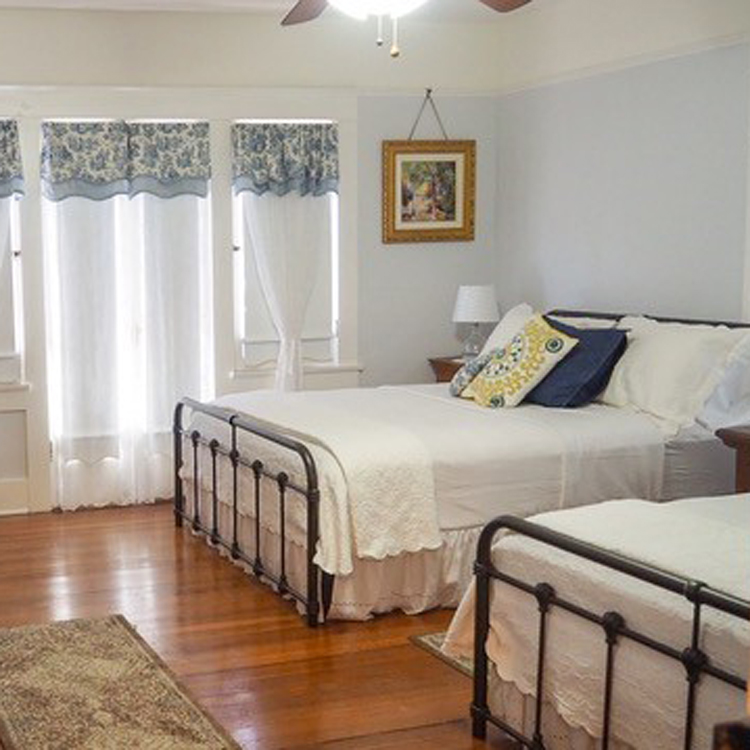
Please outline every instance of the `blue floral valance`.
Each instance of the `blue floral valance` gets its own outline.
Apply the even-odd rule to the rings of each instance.
[[[17,193],[23,193],[23,179],[18,128],[17,123],[12,120],[0,120],[0,198],[5,198]]]
[[[329,192],[338,192],[339,171],[338,154],[338,129],[334,123],[235,123],[232,129],[233,151],[233,183],[235,194],[248,190],[260,195],[270,191],[280,197],[294,190],[303,195],[319,196]]]
[[[44,122],[41,172],[43,193],[48,199],[58,201],[73,196],[102,200],[118,195],[148,192],[164,198],[185,194],[207,196],[210,171],[208,123],[128,123],[121,121],[101,122]]]
[[[128,192],[128,138],[126,122],[43,122],[42,127],[42,151],[41,174],[43,195],[48,199],[57,201],[74,196],[103,200]]]
[[[131,194],[147,192],[166,198],[181,194],[207,195],[209,179],[211,175],[210,162],[209,125],[205,122],[187,123],[129,123],[130,165],[129,173]]]

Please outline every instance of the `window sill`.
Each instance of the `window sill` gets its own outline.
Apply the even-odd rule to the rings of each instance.
[[[31,390],[31,385],[26,382],[0,382],[0,393],[15,392],[27,392]]]
[[[359,373],[363,372],[363,366],[358,363],[353,363],[349,362],[345,363],[317,362],[305,362],[303,365],[303,374],[312,375]],[[275,371],[275,363],[266,362],[260,365],[254,366],[248,366],[234,369],[231,374],[232,380],[238,380],[272,376]]]

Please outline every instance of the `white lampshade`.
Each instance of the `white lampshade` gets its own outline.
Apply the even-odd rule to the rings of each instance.
[[[463,285],[459,287],[453,315],[453,323],[484,323],[495,322],[499,320],[498,308],[494,285],[479,285],[473,286]]]

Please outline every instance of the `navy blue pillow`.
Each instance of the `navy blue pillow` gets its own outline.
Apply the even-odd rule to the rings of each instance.
[[[550,325],[564,333],[577,338],[579,342],[527,396],[525,401],[551,407],[578,407],[587,404],[599,395],[606,387],[614,367],[624,352],[627,345],[626,331],[616,329],[580,329],[551,320],[546,320]]]

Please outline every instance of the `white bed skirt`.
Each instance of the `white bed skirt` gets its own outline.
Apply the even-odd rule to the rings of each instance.
[[[528,737],[533,737],[536,705],[534,696],[522,693],[514,683],[503,681],[490,663],[490,672],[488,700],[493,715],[506,722],[516,730],[522,732]],[[542,733],[546,750],[597,750],[601,745],[601,738],[595,739],[585,729],[572,727],[558,714],[550,703],[544,702],[542,713]],[[631,746],[610,736],[609,746],[610,750],[634,750]],[[494,731],[490,725],[488,732]]]
[[[456,608],[472,579],[472,568],[476,553],[476,546],[482,527],[441,531],[443,543],[439,549],[408,553],[379,560],[355,558],[353,573],[336,576],[329,619],[366,620],[376,614],[397,610],[412,614],[440,607]],[[285,549],[287,579],[292,587],[305,595],[307,558],[302,531],[290,523]],[[280,535],[261,525],[261,556],[267,569],[278,575],[280,568]],[[252,559],[255,555],[255,518],[239,512],[238,517],[238,542],[244,553]],[[226,502],[218,502],[218,525],[220,535],[230,544],[232,539],[232,509]],[[200,502],[200,517],[204,526],[211,528],[212,501],[210,492],[203,490]],[[184,479],[185,511],[193,514],[193,482],[189,479]],[[251,568],[239,559],[236,563],[250,574]],[[220,547],[221,553],[228,557],[229,553]]]

